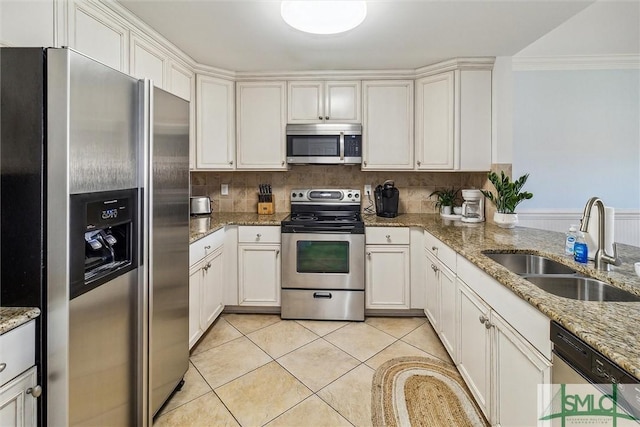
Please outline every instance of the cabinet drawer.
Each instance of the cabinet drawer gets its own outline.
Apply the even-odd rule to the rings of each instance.
[[[239,235],[238,239],[239,243],[280,243],[281,240],[280,227],[276,226],[239,226],[238,231]]]
[[[0,336],[0,365],[5,366],[0,373],[0,385],[4,384],[36,364],[35,363],[35,319]]]
[[[221,229],[190,244],[189,255],[189,263],[190,267],[197,263],[206,256],[212,253],[224,243],[224,229]]]
[[[365,230],[366,244],[404,244],[408,245],[410,241],[410,232],[408,227],[367,227]]]
[[[426,231],[424,232],[425,240],[425,249],[432,254],[437,258],[451,270],[455,273],[456,271],[456,252],[438,239]]]

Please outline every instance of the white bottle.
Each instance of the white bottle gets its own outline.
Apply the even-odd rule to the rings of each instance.
[[[573,224],[571,224],[569,230],[566,234],[565,249],[565,254],[573,256],[574,254],[574,246],[576,241],[577,233],[577,225]]]

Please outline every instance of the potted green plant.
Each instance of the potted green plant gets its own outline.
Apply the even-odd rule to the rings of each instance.
[[[497,210],[494,216],[494,222],[499,226],[505,228],[513,228],[518,222],[517,214],[515,212],[516,206],[525,200],[531,199],[533,194],[525,191],[521,191],[530,174],[525,174],[512,182],[509,177],[502,172],[500,176],[494,172],[489,172],[488,177],[489,181],[492,183],[496,190],[496,195],[489,191],[484,190],[480,190],[485,197],[495,205]]]
[[[459,189],[452,188],[448,189],[437,190],[431,193],[428,197],[437,196],[437,200],[435,204],[435,207],[440,210],[440,215],[451,215],[452,211],[452,207],[457,197]]]

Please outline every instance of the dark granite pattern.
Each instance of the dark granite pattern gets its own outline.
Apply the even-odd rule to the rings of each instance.
[[[24,307],[0,307],[0,335],[5,333],[24,324],[40,315],[40,311],[38,308]]]
[[[459,221],[444,220],[437,214],[402,214],[395,218],[383,218],[372,215],[364,215],[365,226],[421,227],[429,232],[553,320],[555,320],[606,356],[635,377],[640,378],[640,302],[592,302],[575,300],[559,297],[544,291],[485,256],[482,252],[489,250],[508,252],[524,252],[542,255],[570,266],[581,273],[604,281],[640,296],[640,278],[634,272],[633,263],[640,261],[640,248],[627,245],[618,245],[618,254],[624,263],[619,267],[612,267],[610,272],[598,272],[593,267],[593,263],[581,264],[564,255],[564,233],[522,227],[503,229],[489,223],[475,224],[466,224]],[[200,219],[191,220],[191,242],[195,241],[227,225],[278,225],[289,213],[265,216],[248,213],[215,213],[206,224],[196,224]]]

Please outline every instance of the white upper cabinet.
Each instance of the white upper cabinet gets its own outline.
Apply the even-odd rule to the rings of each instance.
[[[491,163],[491,69],[458,69],[418,79],[416,83],[416,159],[415,170],[440,170],[489,171]]]
[[[167,90],[177,96],[179,96],[188,101],[191,101],[193,97],[194,79],[194,73],[186,67],[175,61],[170,60],[168,64],[169,71],[167,75],[168,79],[167,86]]]
[[[151,79],[156,87],[165,89],[167,80],[166,73],[168,66],[168,57],[162,50],[148,42],[133,32],[131,36],[130,65],[130,74],[135,77],[142,79],[146,78]]]
[[[317,123],[328,122],[361,123],[361,81],[290,81],[288,85],[288,123]]]
[[[286,115],[286,83],[279,81],[270,81],[266,82],[238,82],[236,87],[237,141],[237,169],[274,170],[286,170],[286,143],[285,139]]]
[[[231,170],[235,169],[235,104],[234,83],[230,81],[202,75],[197,75],[197,95],[196,102],[197,106],[196,129],[196,169],[206,169]]]
[[[383,81],[363,81],[363,157],[362,170],[413,170],[414,142],[414,84],[412,80],[385,80]]]
[[[105,12],[94,7],[86,2],[70,1],[68,6],[69,46],[82,53],[102,63],[122,72],[129,73],[129,30],[122,25]]]
[[[423,170],[454,169],[454,71],[420,79],[416,81],[416,169]]]

